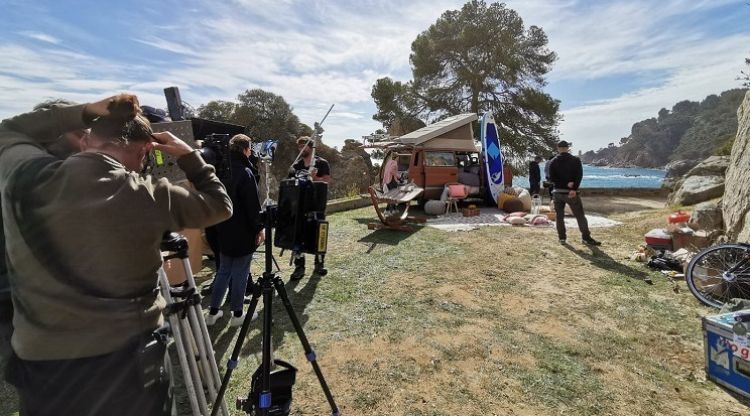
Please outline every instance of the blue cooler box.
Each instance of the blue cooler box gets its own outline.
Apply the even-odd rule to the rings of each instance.
[[[712,381],[746,398],[750,398],[750,348],[735,341],[735,337],[732,328],[735,323],[735,312],[704,317],[702,321],[703,325],[706,369],[707,378]],[[750,322],[745,324],[750,326]]]

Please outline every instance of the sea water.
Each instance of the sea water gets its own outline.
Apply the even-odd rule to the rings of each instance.
[[[581,188],[660,188],[665,175],[665,171],[657,169],[637,168],[628,168],[600,167],[588,165],[583,165],[583,179],[581,184]],[[513,185],[528,188],[529,184],[527,177],[515,176],[513,179]],[[544,177],[544,165],[543,162],[540,166],[542,177]]]

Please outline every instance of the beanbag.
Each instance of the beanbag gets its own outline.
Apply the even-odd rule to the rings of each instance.
[[[515,198],[505,201],[501,209],[506,212],[514,212],[523,211],[523,204],[519,199]]]
[[[530,211],[532,206],[532,198],[529,192],[525,189],[521,188],[517,195],[518,195],[518,199],[522,202],[523,206],[523,210],[528,211]]]

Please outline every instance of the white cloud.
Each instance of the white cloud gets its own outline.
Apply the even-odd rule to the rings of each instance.
[[[162,50],[179,54],[196,56],[200,56],[200,54],[191,48],[184,45],[166,40],[153,36],[148,39],[132,39],[138,42]]]
[[[60,44],[60,40],[50,35],[44,33],[31,31],[23,31],[18,33],[29,38],[48,43],[55,44],[55,45]]]
[[[568,110],[563,113],[566,120],[561,127],[561,134],[565,139],[572,140],[580,150],[595,150],[630,134],[632,124],[647,118],[655,117],[661,108],[671,109],[674,104],[685,99],[700,101],[710,94],[717,94],[727,89],[739,87],[739,82],[734,79],[739,72],[744,55],[743,49],[722,50],[721,45],[716,45],[716,54],[711,59],[695,62],[671,73],[665,83],[657,87],[643,89],[614,98],[595,102]],[[734,42],[746,45],[750,40],[750,36],[736,38]]]
[[[602,77],[632,76],[649,78],[649,86],[626,92],[618,96],[586,103],[563,111],[565,119],[560,128],[563,137],[576,143],[578,148],[585,151],[602,147],[629,134],[633,123],[656,115],[660,108],[670,108],[678,102],[686,99],[700,101],[708,95],[741,86],[735,79],[741,68],[750,42],[750,34],[744,33],[719,37],[695,25],[687,26],[682,21],[693,21],[707,10],[729,2],[697,2],[692,4],[640,2],[604,5],[574,17],[571,10],[560,11],[565,21],[578,21],[583,24],[564,27],[552,25],[549,31],[552,46],[560,53],[560,60],[551,74],[553,82],[563,82],[567,79],[594,79]]]
[[[375,109],[369,93],[376,78],[389,76],[402,80],[410,78],[409,58],[411,42],[446,10],[461,8],[463,0],[414,1],[372,0],[349,2],[274,0],[234,0],[227,2],[194,0],[166,22],[153,12],[129,37],[133,41],[107,59],[63,48],[61,44],[85,44],[85,28],[72,26],[59,29],[60,40],[38,31],[19,34],[48,44],[46,49],[7,42],[0,44],[0,94],[0,118],[24,110],[44,98],[64,96],[82,101],[125,90],[139,93],[143,104],[164,106],[163,87],[179,86],[184,99],[195,106],[215,99],[232,100],[245,89],[262,88],[285,97],[303,122],[310,124],[321,117],[331,103],[337,104],[326,124],[325,142],[339,147],[345,138],[358,138],[380,127],[371,117]],[[692,1],[667,0],[659,2],[643,0],[595,2],[579,0],[510,0],[508,6],[518,11],[526,25],[540,25],[549,36],[550,48],[560,55],[550,74],[551,83],[564,83],[573,80],[592,80],[604,77],[658,75],[646,88],[566,110],[561,132],[581,149],[596,148],[627,134],[633,122],[655,115],[657,110],[685,99],[697,100],[735,85],[734,79],[746,53],[749,36],[740,35],[720,37],[687,23],[716,7],[737,3],[733,0]],[[127,62],[134,56],[141,62],[160,53],[164,56],[159,63],[134,65]]]

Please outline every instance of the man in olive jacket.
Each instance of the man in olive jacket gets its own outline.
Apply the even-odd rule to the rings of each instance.
[[[151,339],[151,333],[163,323],[164,301],[156,289],[157,271],[161,265],[160,244],[165,231],[203,227],[220,222],[231,215],[231,202],[212,167],[206,164],[197,152],[170,133],[152,133],[148,122],[140,113],[136,97],[124,95],[85,105],[52,108],[22,115],[0,122],[0,190],[10,286],[14,308],[12,344],[13,356],[8,364],[6,377],[18,390],[22,415],[74,414],[79,415],[153,415],[168,409],[167,396],[168,376],[149,383],[141,368],[156,366],[165,353],[140,354],[142,347]],[[189,190],[160,179],[139,175],[148,154],[154,147],[173,156],[196,190]],[[82,140],[82,151],[62,161],[48,154],[42,147],[62,133],[89,126],[92,132]]]

